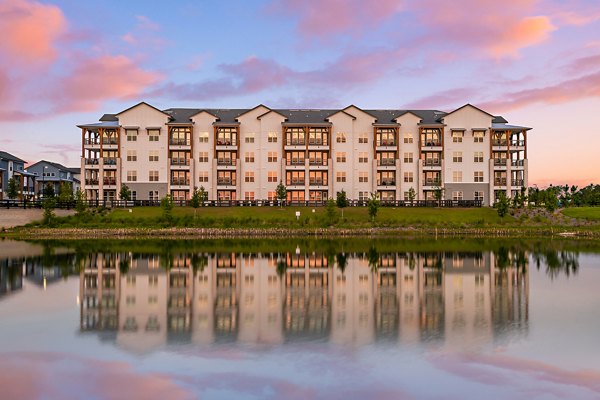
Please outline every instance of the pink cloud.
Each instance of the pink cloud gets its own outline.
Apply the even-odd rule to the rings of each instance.
[[[7,0],[0,3],[0,35],[2,39],[0,43],[0,53],[14,61],[25,64],[34,63],[48,63],[56,59],[58,52],[56,45],[57,39],[66,31],[67,25],[66,19],[58,7],[25,0]]]
[[[295,0],[284,0],[272,5],[273,8],[282,13],[299,17],[297,29],[304,37],[324,39],[328,36],[349,32],[363,31],[380,24],[391,17],[402,9],[403,0],[380,0],[373,2],[358,0],[321,0],[317,1]]]
[[[169,43],[157,34],[161,29],[160,25],[156,23],[146,16],[139,15],[135,17],[136,22],[132,30],[121,36],[121,40],[132,46],[140,47],[146,50],[150,48],[157,50],[161,49]]]

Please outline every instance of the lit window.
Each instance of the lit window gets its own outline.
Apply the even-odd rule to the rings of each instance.
[[[462,171],[453,171],[453,182],[458,183],[458,182],[462,182]]]
[[[131,142],[132,141],[137,141],[137,139],[138,131],[133,129],[126,129],[126,131],[127,141]]]
[[[461,131],[452,131],[451,136],[452,134],[452,141],[455,143],[462,143],[463,136],[463,132]]]
[[[255,136],[254,133],[250,133],[245,136],[245,143],[254,143]]]
[[[359,181],[360,183],[364,183],[368,182],[368,172],[359,172]]]
[[[277,141],[277,133],[275,132],[268,132],[268,142],[271,143],[276,143]]]
[[[137,180],[137,171],[127,171],[127,181],[132,182],[138,181]]]
[[[413,172],[404,172],[404,182],[413,182],[414,177]]]
[[[463,200],[463,192],[461,191],[454,191],[453,190],[452,195],[453,200]]]
[[[484,171],[475,171],[474,174],[474,182],[482,182],[484,181],[483,172]]]
[[[159,140],[159,138],[160,130],[156,129],[150,129],[149,131],[148,129],[149,141],[152,142],[158,142]]]
[[[404,153],[404,163],[412,163],[413,161],[413,153],[411,152],[407,152],[409,153]]]
[[[462,162],[462,152],[453,152],[453,162]]]
[[[245,182],[254,182],[254,172],[250,171],[249,172],[245,172]]]
[[[364,144],[368,143],[368,134],[366,133],[362,133],[359,135],[358,142],[360,144]]]
[[[254,152],[246,152],[245,155],[245,162],[248,163],[254,163]]]
[[[366,152],[359,152],[359,160],[358,158],[359,163],[367,163],[368,161],[368,153]]]
[[[403,140],[405,144],[408,144],[413,143],[413,134],[411,133],[404,133],[404,138]]]
[[[199,132],[199,142],[202,143],[208,143],[209,139],[209,133],[207,132]]]
[[[268,182],[277,182],[277,172],[275,171],[268,171]]]
[[[199,174],[199,182],[208,182],[208,171],[200,171]]]
[[[346,182],[346,172],[336,172],[336,181],[339,182]]]
[[[149,152],[149,161],[154,162],[159,161],[159,152],[156,150],[152,150],[150,151]]]
[[[485,132],[483,131],[474,131],[473,134],[474,142],[477,143],[483,143],[484,136]]]
[[[149,171],[149,181],[152,182],[157,182],[159,179],[159,171]]]
[[[137,155],[135,150],[128,150],[127,153],[127,161],[137,161]]]
[[[342,132],[337,132],[336,135],[336,142],[339,143],[346,143],[346,134]]]
[[[273,152],[268,152],[268,157],[267,161],[270,162],[277,162],[277,152]]]
[[[483,162],[483,152],[474,152],[474,162]]]
[[[346,161],[346,153],[344,152],[337,152],[336,155],[336,161],[339,163],[345,163]]]
[[[200,152],[199,155],[199,162],[204,163],[208,162],[208,152]]]

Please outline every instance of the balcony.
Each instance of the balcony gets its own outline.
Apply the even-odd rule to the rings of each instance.
[[[286,182],[288,186],[304,186],[305,184],[305,180],[303,179],[291,179]]]
[[[287,166],[304,166],[305,164],[305,159],[290,159],[292,160],[287,160],[286,163]]]
[[[117,163],[117,159],[115,158],[104,158],[103,161],[104,166],[107,167],[116,167]]]
[[[378,159],[377,161],[377,165],[380,166],[388,166],[392,167],[395,166],[396,162],[396,160],[392,158],[384,158],[382,159]]]
[[[504,139],[496,139],[492,141],[492,146],[507,146],[508,144],[508,140]]]
[[[87,179],[85,180],[85,184],[89,186],[90,185],[98,185],[100,180],[92,178],[91,179]]]
[[[380,140],[376,141],[376,146],[379,147],[393,147],[397,146],[396,141],[394,140]]]
[[[524,167],[524,160],[512,160],[511,163],[512,166],[515,167]]]
[[[182,158],[175,158],[171,159],[170,165],[175,166],[189,166],[190,164],[190,159]]]
[[[106,185],[116,185],[116,178],[114,177],[104,177],[103,180],[103,184]]]
[[[98,166],[99,164],[99,159],[97,158],[86,158],[84,161],[85,165],[94,165]]]
[[[328,145],[327,141],[326,141],[322,139],[309,139],[308,143],[310,147],[311,146],[326,146]]]
[[[309,186],[326,186],[328,185],[327,180],[321,179],[310,179],[309,182]]]
[[[171,185],[180,186],[189,186],[190,182],[189,178],[172,178],[171,181]]]
[[[497,186],[506,186],[507,182],[507,179],[505,178],[495,178],[494,181],[494,185]]]
[[[441,167],[441,160],[439,159],[424,159],[423,162],[423,166],[426,167]]]
[[[511,140],[510,145],[512,147],[524,147],[525,145],[525,140]]]
[[[169,140],[169,144],[175,146],[190,146],[190,141],[189,139],[181,138],[172,138]]]
[[[116,145],[118,144],[118,140],[115,138],[103,138],[102,141],[102,145],[105,146]]]
[[[380,186],[395,186],[395,180],[393,179],[384,179],[379,181],[378,181],[377,185]]]
[[[220,166],[234,166],[236,165],[237,159],[227,158],[221,158],[217,159],[217,165]]]
[[[89,146],[99,146],[100,144],[100,140],[98,139],[84,139],[84,145]]]
[[[310,159],[309,161],[309,165],[312,166],[326,166],[327,164],[327,159]]]
[[[494,161],[494,166],[505,167],[507,166],[507,159],[501,159],[495,158]]]
[[[522,187],[524,184],[524,180],[522,179],[512,179],[511,182],[511,186],[517,186]]]
[[[302,139],[292,139],[286,141],[286,146],[302,146],[306,145],[306,141]]]
[[[217,185],[220,186],[235,186],[236,184],[236,180],[229,178],[218,178],[217,181]]]
[[[424,186],[439,187],[441,186],[441,180],[439,179],[425,179],[424,182]]]

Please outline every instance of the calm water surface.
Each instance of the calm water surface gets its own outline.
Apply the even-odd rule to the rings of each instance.
[[[562,241],[424,240],[387,240],[351,239],[340,241],[292,239],[263,241],[96,241],[0,242],[0,398],[5,399],[226,399],[313,398],[342,399],[600,399],[600,243]]]

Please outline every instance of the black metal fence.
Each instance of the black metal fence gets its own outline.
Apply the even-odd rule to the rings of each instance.
[[[211,200],[202,202],[201,206],[206,207],[264,207],[287,206],[304,206],[308,207],[313,206],[317,207],[326,205],[326,201],[284,201],[280,202],[276,200]],[[380,206],[385,207],[425,207],[464,208],[483,207],[482,200],[416,200],[412,201],[394,200],[380,200]],[[96,208],[100,207],[109,208],[126,208],[146,206],[160,206],[160,200],[136,200],[132,201],[118,200],[86,200],[88,207]],[[19,208],[23,209],[32,208],[42,208],[43,200],[0,200],[0,208],[10,209],[11,208]],[[57,200],[55,203],[55,208],[62,209],[74,209],[76,205],[75,201],[62,202]],[[348,207],[363,207],[367,206],[368,200],[348,200]],[[173,200],[174,206],[190,206],[190,200]]]

